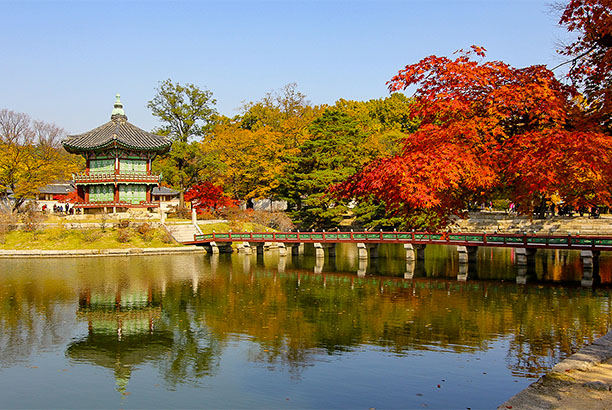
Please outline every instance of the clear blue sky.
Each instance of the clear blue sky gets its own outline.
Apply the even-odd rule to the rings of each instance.
[[[472,0],[336,1],[332,0],[276,1],[26,1],[0,1],[1,24],[0,107],[27,113],[36,119],[54,123],[73,133],[82,133],[109,120],[115,93],[120,93],[130,122],[150,131],[158,123],[146,107],[160,81],[169,78],[176,82],[194,84],[213,91],[219,113],[234,116],[242,102],[259,100],[267,92],[294,81],[313,104],[332,103],[339,98],[365,100],[388,95],[385,83],[401,68],[431,54],[446,55],[474,44],[488,48],[488,59],[499,59],[518,67],[536,64],[556,65],[562,60],[555,53],[559,41],[567,38],[565,31],[557,26],[558,17],[551,9],[550,0]]]

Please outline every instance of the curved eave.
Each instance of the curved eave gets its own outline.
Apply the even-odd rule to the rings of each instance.
[[[93,146],[86,147],[70,145],[68,142],[63,142],[62,144],[67,152],[78,154],[86,152],[104,150],[111,148],[122,148],[127,150],[140,151],[154,151],[161,154],[168,152],[171,146],[171,142],[160,146],[154,147],[145,147],[133,146],[129,144],[124,143],[119,140],[111,140],[104,144]]]

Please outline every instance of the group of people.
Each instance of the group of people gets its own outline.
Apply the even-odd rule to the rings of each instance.
[[[53,214],[58,214],[73,215],[75,212],[75,208],[70,206],[67,202],[65,205],[58,204],[54,204],[52,210]],[[48,207],[46,203],[42,207],[43,214],[47,212],[49,208]]]

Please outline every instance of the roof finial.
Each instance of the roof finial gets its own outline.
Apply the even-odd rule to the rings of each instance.
[[[114,104],[114,108],[111,115],[111,119],[115,119],[115,116],[120,116],[127,118],[123,109],[123,105],[120,100],[120,94],[116,94],[116,100]]]

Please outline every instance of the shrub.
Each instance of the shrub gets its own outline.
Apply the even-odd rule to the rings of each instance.
[[[169,219],[170,218],[189,219],[191,218],[191,210],[187,208],[183,208],[181,209],[176,206],[177,207],[172,207],[168,214]]]
[[[17,217],[12,211],[11,206],[0,206],[0,236],[4,237],[9,231],[15,230],[17,222]]]
[[[37,211],[37,206],[35,202],[28,202],[25,206],[22,215],[21,215],[24,226],[24,231],[29,232],[33,232],[37,230],[40,223],[45,219],[41,212]]]
[[[164,229],[159,229],[160,233],[159,235],[160,239],[162,242],[167,244],[174,243],[175,241],[171,234],[167,231]]]
[[[145,222],[145,223],[140,224],[137,229],[138,233],[143,236],[148,234],[153,229],[151,225],[150,224]]]
[[[69,236],[69,232],[65,227],[63,223],[59,223],[57,227],[53,228],[48,231],[50,240],[56,240],[60,241],[65,239]]]
[[[130,231],[126,228],[119,228],[117,232],[117,238],[118,242],[122,243],[126,243],[130,241],[131,237],[131,235]]]
[[[80,230],[83,241],[90,243],[94,242],[98,240],[102,237],[102,232],[94,229],[82,229]]]

